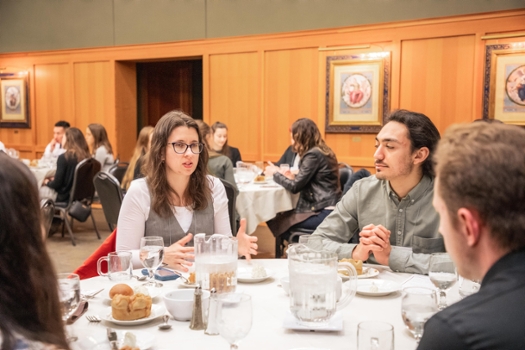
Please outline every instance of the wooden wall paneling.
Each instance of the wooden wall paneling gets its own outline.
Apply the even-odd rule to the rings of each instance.
[[[36,149],[43,152],[46,146],[53,137],[53,129],[54,125],[57,121],[64,120],[69,122],[74,126],[72,118],[72,91],[70,87],[71,83],[71,72],[68,63],[43,64],[35,65],[35,116],[33,125],[36,130]]]
[[[74,96],[75,120],[72,124],[84,132],[88,124],[93,123],[100,123],[106,128],[110,142],[114,145],[117,143],[115,137],[115,121],[114,78],[111,74],[113,71],[111,61],[101,61],[99,62],[77,62],[73,64],[74,74]]]
[[[264,139],[263,156],[265,160],[277,161],[290,144],[290,128],[294,121],[300,118],[310,118],[318,124],[318,100],[316,96],[318,89],[318,49],[311,49],[293,50],[271,51],[265,53],[264,106],[265,113],[263,127],[267,132]]]
[[[475,48],[475,35],[464,36],[418,40],[403,40],[402,45],[400,107],[426,114],[430,118],[431,118],[442,134],[447,127],[453,123],[469,122],[476,118],[472,109],[474,76]]]
[[[134,62],[121,62],[117,61],[115,64],[115,93],[116,145],[112,145],[118,150],[121,161],[129,162],[133,154],[136,141],[137,131],[137,88],[136,65]]]
[[[243,160],[256,161],[260,159],[260,139],[261,131],[259,127],[260,110],[261,106],[259,90],[261,86],[259,75],[259,59],[257,51],[248,53],[241,53],[217,55],[210,55],[209,75],[210,95],[210,123],[220,121],[226,124],[229,130],[228,134],[229,144],[240,149]]]

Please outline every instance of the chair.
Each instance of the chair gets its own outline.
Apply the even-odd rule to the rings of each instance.
[[[55,211],[55,206],[54,202],[50,199],[46,199],[42,199],[40,202],[41,211],[42,215],[42,221],[45,234],[44,238],[45,236],[46,238],[49,234],[53,219]]]
[[[130,163],[124,162],[118,162],[113,165],[109,168],[107,172],[113,176],[118,180],[119,184],[121,183]]]
[[[115,229],[117,225],[120,208],[122,204],[123,196],[119,181],[115,177],[108,173],[102,172],[98,172],[93,180],[94,185],[100,201],[107,222],[111,231]]]
[[[104,241],[73,273],[78,274],[80,279],[85,279],[98,276],[97,267],[97,263],[99,258],[108,255],[108,253],[116,251],[116,238],[117,230],[115,229]]]
[[[349,165],[345,163],[340,162],[338,165],[339,167],[339,178],[341,191],[343,191],[345,185],[348,181],[354,172],[352,167]]]
[[[55,208],[58,213],[58,217],[63,220],[63,224],[67,227],[73,246],[77,245],[71,227],[74,218],[71,219],[71,225],[68,219],[68,215],[72,207],[75,202],[81,202],[89,211],[98,239],[100,239],[100,235],[97,228],[91,209],[95,190],[93,183],[93,179],[100,170],[101,168],[101,164],[93,158],[87,158],[79,163],[76,167],[72,186],[68,202],[55,202]],[[64,225],[62,228],[62,236],[64,236]]]
[[[230,223],[233,235],[236,235],[237,231],[236,214],[236,210],[235,212],[237,193],[235,187],[229,182],[225,180],[221,179],[220,179],[224,186],[226,191],[226,193],[228,200],[228,211],[230,219]]]

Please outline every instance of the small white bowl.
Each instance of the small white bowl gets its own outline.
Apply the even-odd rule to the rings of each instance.
[[[182,321],[187,321],[191,320],[193,310],[194,296],[194,289],[185,289],[183,290],[177,290],[168,292],[163,295],[163,299],[167,310],[172,315],[175,320]],[[210,292],[203,289],[201,299],[202,297],[202,304],[203,310],[207,310],[208,308]]]

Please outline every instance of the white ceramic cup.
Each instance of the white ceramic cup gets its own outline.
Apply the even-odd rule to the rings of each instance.
[[[194,289],[177,290],[168,292],[164,294],[163,298],[167,311],[172,315],[175,320],[182,321],[190,321],[192,317],[194,298]],[[209,310],[208,307],[210,295],[210,291],[203,290],[201,298],[202,300],[202,307],[203,311]]]

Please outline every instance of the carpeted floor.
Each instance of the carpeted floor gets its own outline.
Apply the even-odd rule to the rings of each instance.
[[[101,236],[100,241],[97,237],[90,218],[84,223],[75,221],[73,227],[73,232],[75,236],[77,245],[73,247],[66,228],[64,237],[61,236],[61,228],[46,241],[47,247],[55,267],[57,273],[67,272],[71,272],[81,265],[84,260],[89,257],[110,233],[109,228],[105,219],[102,209],[93,209],[96,224]],[[273,258],[275,241],[273,236],[266,226],[260,225],[254,233],[259,239],[259,253],[257,258]]]

